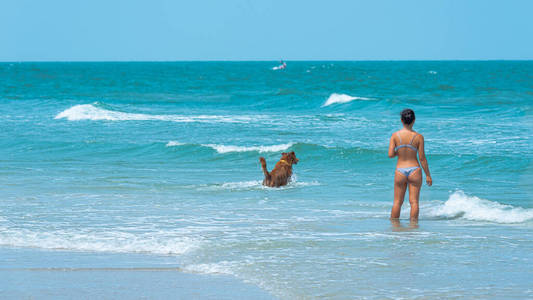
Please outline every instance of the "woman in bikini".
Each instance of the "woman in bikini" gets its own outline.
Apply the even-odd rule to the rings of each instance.
[[[410,220],[415,223],[418,219],[419,213],[419,196],[422,183],[422,175],[420,166],[421,165],[426,175],[426,181],[428,186],[432,186],[432,179],[430,175],[429,169],[424,150],[424,136],[412,130],[415,120],[415,115],[413,110],[409,109],[404,109],[401,113],[401,120],[404,128],[396,132],[391,136],[388,153],[390,158],[398,156],[394,181],[394,200],[391,215],[392,220],[400,218],[400,213],[407,187],[409,187],[409,200],[411,208],[410,215]],[[420,164],[417,158],[417,152],[420,162]]]

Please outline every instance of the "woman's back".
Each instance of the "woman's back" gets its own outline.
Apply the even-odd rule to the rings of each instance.
[[[414,166],[418,166],[418,160],[417,156],[419,144],[419,134],[414,131],[410,131],[403,129],[394,133],[393,137],[395,145],[394,150],[398,156],[397,167]]]

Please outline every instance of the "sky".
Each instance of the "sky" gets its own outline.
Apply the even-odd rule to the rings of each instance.
[[[191,60],[277,60],[281,58],[288,60],[448,60],[533,59],[533,1],[527,0],[494,1],[490,0],[331,0],[327,1],[269,0],[93,0],[89,1],[75,0],[0,0],[0,61],[168,61]]]

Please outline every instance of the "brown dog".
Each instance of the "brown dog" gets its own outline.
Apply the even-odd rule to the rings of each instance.
[[[265,178],[264,177],[263,185],[271,187],[278,187],[286,185],[290,180],[292,173],[292,165],[297,164],[299,160],[296,157],[294,151],[289,153],[282,153],[282,156],[279,162],[275,166],[273,170],[269,173],[267,169],[265,158],[261,157],[259,158]]]

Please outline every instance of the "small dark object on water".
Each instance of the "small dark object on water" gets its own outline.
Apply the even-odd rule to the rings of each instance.
[[[291,177],[292,173],[292,165],[298,163],[299,159],[296,158],[294,151],[289,153],[282,153],[282,157],[276,164],[274,168],[270,173],[268,172],[265,159],[262,157],[259,158],[262,168],[265,177],[262,184],[269,187],[278,187],[286,185],[290,182]]]

